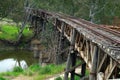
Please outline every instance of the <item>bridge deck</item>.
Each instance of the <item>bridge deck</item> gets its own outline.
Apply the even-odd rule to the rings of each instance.
[[[54,26],[56,26],[59,31],[70,41],[72,47],[73,47],[79,52],[81,56],[87,64],[91,70],[91,73],[97,72],[97,75],[99,75],[99,72],[103,72],[104,74],[104,79],[112,78],[110,76],[114,74],[112,73],[118,73],[119,75],[120,69],[119,69],[120,65],[120,32],[119,30],[115,30],[107,27],[97,25],[87,21],[73,17],[62,14],[54,13],[42,10],[29,9],[29,14],[33,16],[36,16],[47,22],[47,21],[51,20]],[[97,61],[97,67],[96,65],[97,70],[98,71],[94,71],[95,69],[93,71],[93,67],[95,68],[96,62],[94,62],[94,60]],[[115,68],[116,69],[119,71],[115,72],[114,72]],[[99,47],[99,50],[97,50],[96,46]],[[106,64],[105,69],[104,68],[104,64]],[[96,54],[97,56],[98,59],[96,59]]]

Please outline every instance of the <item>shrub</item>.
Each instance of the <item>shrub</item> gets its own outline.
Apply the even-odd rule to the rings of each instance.
[[[60,77],[58,77],[54,80],[62,80],[62,78]]]
[[[44,68],[43,66],[43,70],[42,68],[39,73],[42,74],[47,74],[51,73],[51,68],[49,66],[45,66]]]
[[[29,70],[25,70],[23,74],[27,76],[32,76],[34,74],[31,70],[27,69]]]
[[[7,80],[5,78],[1,77],[0,76],[0,80]]]
[[[41,66],[39,64],[36,64],[32,65],[28,68],[33,71],[37,71],[41,69]]]
[[[13,70],[13,72],[23,72],[23,69],[20,67],[14,67]]]

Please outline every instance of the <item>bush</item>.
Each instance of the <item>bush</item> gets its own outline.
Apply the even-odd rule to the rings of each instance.
[[[5,78],[1,77],[0,76],[0,80],[7,80]]]
[[[45,66],[44,68],[43,66],[43,70],[42,68],[39,73],[42,74],[47,74],[51,73],[51,68],[49,66]]]
[[[41,69],[41,66],[38,64],[34,64],[36,65],[32,65],[28,68],[33,71],[37,71]]]
[[[13,72],[23,72],[23,69],[20,67],[14,67],[13,70]]]
[[[62,78],[60,77],[58,77],[54,80],[62,80]]]
[[[25,70],[23,74],[27,76],[32,76],[34,74],[31,70],[27,69],[29,70]]]

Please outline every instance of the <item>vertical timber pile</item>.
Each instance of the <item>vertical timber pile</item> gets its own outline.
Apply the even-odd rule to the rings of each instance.
[[[64,47],[64,24],[66,23],[62,22],[61,25],[61,33],[59,33],[60,35],[58,45],[58,49],[59,53],[58,53],[60,57],[61,55],[60,60],[59,64],[61,64],[63,62],[62,55],[62,51]]]
[[[55,22],[55,30],[57,37],[56,36],[57,40],[57,45],[56,54],[55,63],[57,64],[61,64],[63,62],[62,57],[62,51],[64,47],[64,24],[66,23],[62,22],[58,22],[56,19]],[[61,32],[59,32],[57,28],[59,26],[61,27]],[[61,23],[61,25],[59,25],[57,24]]]
[[[94,48],[94,50],[93,55],[94,53],[93,57],[91,70],[89,80],[96,80],[97,79],[96,75],[97,75],[96,71],[97,73],[97,69],[98,57],[98,47],[95,43]]]
[[[85,61],[82,65],[81,70],[81,77],[84,77],[85,75],[86,69],[86,65]]]
[[[76,62],[75,58],[76,60],[76,54],[74,49],[75,43],[76,30],[74,29],[72,29],[71,34],[71,39],[70,43],[71,41],[70,48],[70,52],[69,52],[67,61],[65,75],[64,76],[64,80],[68,80],[68,78],[69,72],[68,72],[70,68],[70,67],[72,63],[72,67],[75,66]],[[74,75],[75,71],[74,69],[71,74],[71,80],[75,80],[74,79],[75,73]]]

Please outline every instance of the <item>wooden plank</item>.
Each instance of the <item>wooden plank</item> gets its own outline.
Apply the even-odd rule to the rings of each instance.
[[[113,64],[112,59],[110,59],[110,64],[107,68],[105,72],[105,79],[108,80],[110,77],[113,71],[117,65],[115,61]],[[108,72],[107,70],[108,68]]]
[[[72,65],[71,67],[74,67],[76,64],[76,52],[72,53],[71,55],[72,59],[71,57]],[[75,70],[74,68],[71,72],[71,80],[74,80],[75,78]]]
[[[104,80],[104,73],[102,72],[98,72],[97,75],[97,80]]]
[[[85,76],[86,68],[86,63],[83,63],[81,69],[81,77],[84,77]]]
[[[66,72],[68,73],[72,71],[82,65],[84,63],[80,63],[82,64],[79,64],[73,67],[67,71]]]
[[[68,80],[68,75],[67,71],[70,69],[71,61],[71,56],[72,58],[71,54],[74,54],[75,41],[76,32],[74,28],[71,32],[71,36],[70,41],[71,45],[70,48],[70,52],[68,56],[66,67],[66,71],[64,76],[64,80]]]
[[[101,69],[106,58],[107,58],[107,54],[106,53],[103,57],[102,61],[101,61],[99,66],[98,67],[97,72],[100,72]],[[101,57],[102,57],[102,56],[101,55]]]
[[[64,76],[64,80],[68,80],[68,75],[69,73],[68,72],[70,68],[71,62],[71,54],[69,53],[66,65],[66,70]]]
[[[92,67],[90,71],[90,75],[89,80],[96,80],[97,76],[96,78],[97,66],[98,53],[98,46],[96,44],[94,47],[94,54],[92,63]]]

